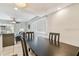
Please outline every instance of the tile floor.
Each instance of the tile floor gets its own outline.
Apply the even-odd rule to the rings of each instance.
[[[21,42],[18,42],[16,45],[12,46],[4,47],[1,52],[3,53],[0,53],[1,56],[10,56],[18,54],[16,55],[19,56],[23,56],[22,47],[21,46]],[[28,51],[29,56],[35,56],[35,55],[31,50],[30,52]]]

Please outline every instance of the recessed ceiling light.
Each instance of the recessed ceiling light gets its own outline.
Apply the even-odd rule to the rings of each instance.
[[[60,10],[62,8],[57,8],[57,10]]]
[[[19,9],[15,7],[14,10],[18,10]]]

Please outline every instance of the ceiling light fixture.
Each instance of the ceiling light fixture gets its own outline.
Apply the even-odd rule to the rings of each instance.
[[[26,7],[26,3],[16,3],[16,6],[19,8],[25,8]]]
[[[18,10],[17,6],[16,8],[15,6],[14,10]]]
[[[62,8],[57,8],[57,10],[60,10]]]

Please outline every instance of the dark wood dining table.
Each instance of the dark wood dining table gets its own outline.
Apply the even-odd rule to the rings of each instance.
[[[79,51],[79,47],[74,46],[64,43],[60,42],[60,46],[56,46],[53,44],[48,42],[50,41],[46,38],[39,37],[37,38],[32,40],[30,39],[26,40],[27,44],[30,46],[30,50],[31,48],[33,52],[38,56],[76,56]]]

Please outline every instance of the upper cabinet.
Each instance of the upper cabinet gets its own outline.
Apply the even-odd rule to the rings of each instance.
[[[0,34],[5,34],[10,33],[14,33],[14,27],[13,26],[9,24],[10,25],[0,25]]]

